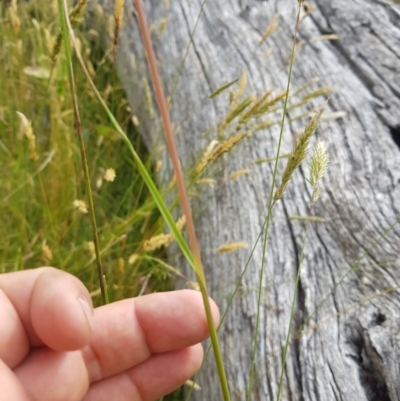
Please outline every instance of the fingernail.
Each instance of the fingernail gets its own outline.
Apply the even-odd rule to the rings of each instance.
[[[90,329],[92,329],[93,323],[93,310],[89,304],[86,299],[82,298],[78,298],[78,300],[81,306]]]

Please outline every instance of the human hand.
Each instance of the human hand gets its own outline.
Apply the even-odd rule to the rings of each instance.
[[[113,400],[146,401],[154,400],[172,391],[181,385],[197,371],[202,361],[203,351],[199,342],[207,338],[209,334],[200,293],[188,290],[155,294],[121,301],[97,308],[93,311],[90,295],[82,283],[70,274],[51,268],[38,269],[0,275],[0,401],[107,401]],[[215,324],[220,320],[216,305],[211,302]]]

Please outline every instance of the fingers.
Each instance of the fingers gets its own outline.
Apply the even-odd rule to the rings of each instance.
[[[0,359],[10,368],[12,368],[19,364],[25,357],[29,351],[29,342],[18,314],[10,301],[4,292],[0,288]]]
[[[201,294],[195,291],[184,290],[176,292],[153,294],[138,298],[122,301],[96,309],[94,318],[93,333],[90,344],[84,348],[82,352],[85,359],[91,382],[100,380],[121,372],[143,362],[152,354],[176,350],[190,346],[205,340],[209,335]],[[218,309],[214,302],[210,300],[216,325],[219,320],[219,314]]]
[[[28,357],[18,366],[13,370],[16,376],[29,395],[31,401],[81,401],[89,387],[89,381],[85,364],[82,358],[80,351],[58,352],[45,347],[41,347],[31,351]],[[6,398],[10,400],[20,401],[20,398]]]
[[[23,387],[16,376],[12,371],[0,358],[0,387],[2,396],[7,396],[6,400],[19,401],[30,401]]]
[[[183,384],[188,379],[194,375],[201,365],[203,354],[202,346],[198,343],[197,345],[187,348],[154,355],[144,362],[137,366],[123,373],[118,374],[104,380],[92,384],[86,396],[82,401],[107,401],[111,399],[115,399],[119,401],[152,401],[169,393]]]
[[[79,349],[89,342],[91,331],[91,323],[92,306],[91,299],[85,287],[78,279],[67,273],[51,268],[38,269],[0,275],[0,287],[11,302],[19,317],[20,323],[14,320],[6,323],[12,326],[11,330],[19,338],[18,342],[21,347],[27,347],[24,338],[28,338],[30,344],[34,346],[46,345],[55,350],[70,350]],[[16,340],[12,348],[8,350],[10,354],[15,353],[18,345]],[[21,332],[24,327],[25,335]]]

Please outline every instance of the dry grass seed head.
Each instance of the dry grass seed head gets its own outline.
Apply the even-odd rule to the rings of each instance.
[[[169,17],[165,17],[161,19],[158,26],[157,35],[159,37],[161,37],[165,31],[166,28],[169,21]]]
[[[317,89],[307,93],[303,98],[302,100],[309,100],[313,98],[326,95],[331,93],[336,90],[335,89],[333,86],[324,86]]]
[[[249,174],[252,171],[249,169],[241,169],[243,170],[239,170],[232,173],[229,178],[231,180],[233,180],[243,175]]]
[[[325,145],[323,141],[318,140],[311,158],[309,165],[310,170],[309,181],[314,190],[312,198],[313,201],[317,200],[320,194],[320,189],[319,182],[324,175],[329,161]]]
[[[143,245],[143,250],[147,252],[149,252],[162,247],[166,247],[170,245],[174,240],[175,239],[174,234],[170,233],[168,234],[161,234],[154,236],[148,240],[145,241]],[[186,218],[187,217],[183,216],[176,222],[176,225],[179,231],[181,231],[186,223]]]
[[[323,223],[325,222],[325,219],[321,217],[317,216],[300,216],[294,215],[296,216],[291,216],[290,219],[292,221],[301,221]]]
[[[9,15],[12,28],[15,34],[19,34],[21,24],[20,20],[18,16],[17,2],[16,0],[12,0],[9,6]],[[5,8],[6,4],[4,1],[3,8],[4,6]]]
[[[305,1],[299,1],[300,5],[302,3],[303,8],[304,10],[304,14],[301,19],[301,22],[308,16],[316,9],[316,5],[314,4],[310,4],[309,2]]]
[[[216,180],[211,178],[201,178],[196,181],[197,184],[203,185],[210,185],[212,187],[216,184]]]
[[[244,92],[247,86],[247,74],[244,70],[240,78],[239,79],[238,88],[236,92],[237,93],[234,93],[232,98],[230,102],[232,107],[235,107],[237,103],[238,103]]]
[[[199,176],[207,165],[209,163],[215,160],[225,153],[228,152],[235,146],[250,134],[250,132],[247,132],[235,135],[230,137],[226,140],[218,145],[213,151],[213,149],[218,142],[213,140],[208,146],[199,163],[194,172],[194,176]]]
[[[113,48],[114,58],[116,55],[116,51],[118,43],[119,32],[122,24],[122,20],[124,4],[125,0],[116,0],[114,12],[114,33],[113,44]]]
[[[46,243],[47,242],[43,242],[42,247],[42,256],[45,262],[51,262],[53,259],[53,254],[50,248]]]
[[[217,249],[217,251],[219,254],[223,253],[227,253],[232,252],[239,249],[248,248],[249,246],[250,245],[246,242],[240,241],[241,242],[228,243],[221,246]]]
[[[154,115],[154,111],[153,107],[152,96],[150,86],[148,81],[146,77],[144,77],[143,80],[143,86],[146,104],[146,107],[150,118],[153,119]]]
[[[83,214],[87,214],[88,212],[88,208],[86,204],[83,200],[81,200],[77,199],[73,201],[73,205],[79,212]]]
[[[202,389],[201,388],[196,382],[195,384],[192,380],[188,380],[185,382],[185,386],[186,385],[190,387],[194,387],[192,388],[197,391]]]
[[[139,259],[139,255],[140,254],[134,253],[130,255],[128,259],[128,264],[131,265],[135,264],[135,262]]]
[[[262,44],[276,29],[278,25],[278,23],[279,13],[276,13],[272,19],[270,23],[264,32],[260,41],[260,44]]]
[[[330,41],[331,40],[338,40],[339,38],[340,37],[336,34],[324,34],[326,35],[321,35],[315,38],[311,39],[310,43],[311,42],[322,41],[326,40]]]
[[[272,90],[268,90],[264,95],[254,101],[250,108],[243,114],[239,121],[239,125],[245,124],[246,122],[256,114],[257,114],[257,111],[261,105],[262,104],[268,99],[272,92]]]
[[[198,175],[203,171],[207,164],[210,156],[215,147],[220,143],[216,140],[212,140],[207,146],[197,166],[194,171],[194,175]]]
[[[107,168],[104,174],[104,180],[109,182],[113,182],[116,176],[115,170],[112,168]]]
[[[18,111],[16,112],[20,119],[20,135],[21,137],[25,136],[28,140],[29,145],[29,149],[30,159],[35,161],[39,159],[39,157],[36,151],[36,138],[33,132],[31,121],[28,120],[24,114]]]
[[[161,170],[162,166],[162,164],[163,164],[161,160],[158,160],[155,165],[155,172],[157,173]]]

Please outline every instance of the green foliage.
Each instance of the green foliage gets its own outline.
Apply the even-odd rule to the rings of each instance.
[[[52,53],[60,28],[53,23],[57,18],[56,4],[40,0],[27,4],[23,3],[5,10],[0,26],[0,90],[3,95],[0,99],[0,166],[3,175],[0,181],[1,235],[3,239],[0,244],[0,273],[51,264],[78,276],[94,294],[99,287],[95,271],[90,223],[86,213],[74,206],[74,201],[85,201],[86,196],[78,145],[74,128],[72,106],[65,59],[61,51],[56,64],[52,62]],[[158,290],[169,289],[171,272],[162,264],[163,250],[155,252],[150,259],[141,250],[144,241],[160,231],[161,221],[154,203],[136,169],[132,168],[130,152],[98,105],[80,68],[77,65],[75,78],[82,122],[82,132],[87,153],[102,255],[111,300],[137,295],[146,282],[147,291],[155,286]],[[151,169],[149,157],[131,120],[128,104],[118,79],[112,58],[93,43],[89,45],[82,35],[80,39],[81,50],[94,80],[112,112],[139,152],[147,167]],[[105,173],[110,167],[117,172],[114,182],[106,182]],[[129,260],[130,256],[136,252],[139,256]],[[98,302],[100,298],[94,295],[94,301]]]

